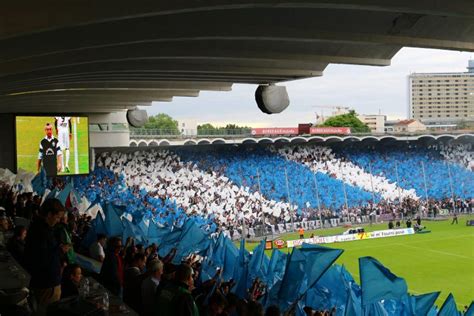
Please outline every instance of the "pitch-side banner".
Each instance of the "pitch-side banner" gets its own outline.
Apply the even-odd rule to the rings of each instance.
[[[298,135],[298,128],[253,128],[251,132],[252,135]]]
[[[351,134],[351,132],[350,128],[346,127],[313,127],[311,128],[310,129],[310,134],[341,134],[346,135]]]
[[[313,238],[302,239],[294,240],[289,240],[286,242],[288,248],[296,247],[300,246],[304,243],[311,244],[327,244],[331,243],[353,241],[369,239],[381,238],[394,237],[398,236],[414,234],[415,232],[413,228],[407,228],[403,229],[397,229],[368,232],[346,235],[324,236],[317,236]]]

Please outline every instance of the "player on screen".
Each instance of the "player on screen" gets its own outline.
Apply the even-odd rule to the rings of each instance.
[[[61,163],[62,167],[61,172],[65,172],[69,173],[69,163],[70,153],[69,149],[70,145],[70,141],[72,134],[71,125],[70,123],[71,117],[55,117],[55,127],[60,146],[63,151],[65,151],[65,155],[66,161],[64,161],[64,155],[61,156]]]
[[[40,141],[39,147],[39,151],[37,163],[37,171],[39,172],[42,165],[47,176],[56,176],[57,172],[60,171],[62,167],[61,163],[62,153],[60,145],[58,139],[53,136],[53,129],[51,124],[47,123],[44,128],[46,136]]]

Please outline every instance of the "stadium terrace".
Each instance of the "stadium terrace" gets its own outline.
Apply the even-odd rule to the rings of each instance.
[[[196,271],[193,280],[199,290],[204,292],[209,301],[197,302],[199,309],[209,308],[211,300],[245,299],[258,305],[245,308],[275,308],[297,314],[305,308],[341,315],[352,309],[359,313],[372,314],[375,308],[389,313],[392,308],[405,310],[406,315],[417,315],[416,307],[435,312],[449,307],[458,309],[453,296],[448,296],[444,305],[435,305],[439,293],[428,296],[429,300],[421,305],[424,296],[410,292],[410,284],[392,273],[373,257],[362,257],[359,262],[360,284],[347,269],[335,263],[340,256],[344,257],[343,250],[297,242],[300,246],[289,253],[276,249],[267,257],[268,244],[294,231],[303,229],[315,233],[331,227],[373,224],[382,222],[403,225],[412,219],[416,230],[422,227],[417,221],[433,219],[472,214],[474,205],[473,143],[462,138],[454,142],[443,141],[365,142],[328,146],[302,144],[178,147],[97,151],[93,170],[89,175],[64,178],[51,182],[43,172],[35,176],[26,172],[15,175],[7,170],[2,171],[3,201],[16,196],[15,215],[6,203],[7,218],[14,223],[20,221],[14,215],[33,221],[42,199],[55,198],[69,211],[64,223],[73,245],[74,261],[86,275],[98,275],[91,282],[102,282],[99,293],[109,293],[111,300],[123,295],[124,307],[145,314],[158,303],[144,301],[146,295],[134,295],[131,275],[116,283],[110,279],[109,262],[116,255],[108,252],[119,239],[126,247],[118,253],[123,255],[124,276],[134,270],[149,276],[153,264],[162,265],[160,277],[164,283],[185,262]],[[102,256],[96,253],[97,237],[109,239],[108,246]],[[77,291],[83,297],[92,289],[81,281]],[[250,254],[247,249],[246,240],[261,240]],[[27,259],[16,253],[21,263]],[[25,271],[32,271],[26,262]]]

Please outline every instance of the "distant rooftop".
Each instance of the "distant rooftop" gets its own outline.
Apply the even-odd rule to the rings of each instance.
[[[467,76],[474,76],[474,60],[469,60],[467,70],[467,72],[450,72],[442,73],[444,72],[436,73],[414,73],[410,74],[410,77],[414,77],[433,76],[458,76],[462,77]]]

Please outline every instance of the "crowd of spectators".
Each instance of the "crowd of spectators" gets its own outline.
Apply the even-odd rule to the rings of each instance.
[[[12,199],[14,195],[4,187],[0,196],[2,202],[1,219],[1,232],[6,241],[5,245],[19,263],[27,270],[31,277],[30,287],[33,304],[20,310],[15,310],[14,315],[29,315],[34,305],[33,315],[45,315],[48,307],[62,299],[84,295],[84,275],[92,273],[83,270],[76,259],[76,252],[89,256],[102,263],[100,273],[94,276],[114,295],[120,296],[126,304],[141,315],[282,315],[277,306],[270,306],[266,311],[259,301],[263,293],[259,290],[262,286],[257,279],[248,290],[248,294],[245,299],[241,299],[230,291],[235,284],[232,280],[224,283],[218,270],[212,279],[202,282],[200,277],[201,263],[198,257],[194,255],[189,256],[180,264],[172,264],[175,248],[165,257],[158,256],[158,248],[154,243],[146,247],[135,243],[132,237],[122,243],[121,237],[108,237],[100,233],[88,250],[81,247],[81,242],[87,233],[91,218],[84,215],[79,215],[76,210],[63,206],[59,200],[54,198],[47,199],[40,205],[35,205],[28,228],[21,225],[15,225],[16,209],[23,206],[22,199]],[[329,311],[315,311],[306,307],[307,315],[334,315]],[[36,196],[32,195],[31,200],[35,200]],[[7,204],[11,207],[6,211]]]
[[[234,230],[242,232],[241,225],[259,226],[264,218],[267,225],[345,217],[357,223],[362,216],[389,215],[392,219],[437,216],[443,212],[473,212],[472,173],[461,158],[462,168],[454,163],[466,148],[458,145],[450,155],[448,147],[424,149],[416,148],[408,152],[392,149],[376,149],[369,155],[357,149],[333,151],[316,147],[286,147],[269,151],[260,149],[191,152],[146,151],[131,153],[102,153],[97,159],[97,169],[88,176],[75,179],[75,188],[87,198],[87,206],[111,201],[122,207],[135,223],[147,216],[155,222],[171,226],[178,225],[191,216],[205,231]],[[84,271],[78,263],[78,255],[89,256],[101,264],[100,274],[94,275],[113,295],[121,297],[126,304],[142,315],[281,315],[277,306],[270,306],[265,310],[259,300],[266,291],[261,282],[256,278],[243,299],[232,293],[235,282],[222,282],[219,270],[211,280],[201,281],[201,263],[197,256],[191,255],[178,264],[174,263],[175,249],[164,256],[159,256],[159,248],[153,243],[145,246],[130,238],[122,241],[122,236],[107,236],[100,233],[92,244],[85,248],[83,241],[91,228],[93,214],[77,211],[82,207],[53,198],[46,198],[5,183],[0,183],[0,241],[31,276],[30,288],[36,314],[44,314],[50,305],[62,299],[84,295],[86,286],[84,275],[91,272]],[[407,180],[407,176],[420,177],[418,173],[408,174],[410,164],[424,162],[429,175],[446,164],[440,159],[441,155],[452,162],[448,173],[429,180],[443,183],[430,186],[424,197],[420,181]],[[402,180],[397,184],[389,170],[393,163],[388,156],[397,158],[398,174]],[[452,176],[465,185],[452,192],[445,191]],[[308,305],[305,310],[306,315],[333,315],[335,310],[314,311]],[[65,189],[64,181],[56,180],[49,189]],[[15,315],[28,314],[28,307]],[[442,152],[438,156],[433,152],[439,148]],[[339,201],[334,204],[325,201],[332,200]],[[367,171],[372,169],[373,177]],[[316,180],[317,191],[313,185]]]

